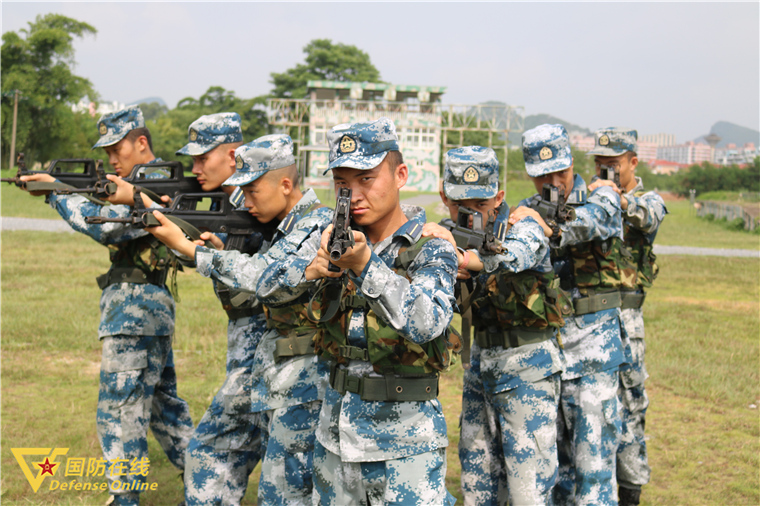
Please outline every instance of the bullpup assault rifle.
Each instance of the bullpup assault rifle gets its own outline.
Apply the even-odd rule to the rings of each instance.
[[[225,192],[205,192],[203,193],[188,193],[176,195],[171,207],[160,210],[169,220],[173,222],[192,240],[198,240],[202,232],[208,231],[217,234],[227,234],[225,250],[242,250],[251,247],[245,242],[256,232],[262,235],[260,239],[270,238],[277,224],[262,224],[246,211],[235,209]],[[153,214],[154,208],[145,208],[139,195],[139,187],[135,193],[135,206],[130,216],[126,218],[109,218],[98,216],[85,217],[87,224],[124,223],[139,228],[159,226],[160,224]]]
[[[563,189],[549,184],[544,184],[541,195],[536,195],[532,198],[528,207],[534,209],[554,232],[553,237],[557,237],[559,224],[574,220],[576,216],[573,208],[566,205],[566,201]]]
[[[600,165],[600,175],[597,177],[600,179],[613,181],[620,190],[621,187],[619,170],[615,166]]]
[[[351,247],[355,245],[353,234],[350,228],[350,206],[352,190],[347,188],[340,188],[337,200],[332,223],[333,227],[328,242],[328,249],[331,261],[327,269],[333,272],[339,272],[340,268],[331,263],[339,260],[349,247]]]
[[[495,220],[496,216],[505,211],[506,203],[503,203],[490,214],[484,226],[482,213],[463,206],[459,206],[456,222],[450,219],[443,220],[441,225],[450,230],[458,247],[466,250],[471,249],[477,250],[482,254],[497,254],[503,251],[501,240],[504,236],[505,224],[501,222],[496,226]]]

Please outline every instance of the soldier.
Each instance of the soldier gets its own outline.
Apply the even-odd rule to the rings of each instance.
[[[127,218],[131,209],[123,205],[100,206],[79,195],[49,194],[49,203],[73,229],[87,235],[108,247],[112,265],[108,272],[96,279],[102,291],[99,337],[103,343],[97,416],[98,437],[105,459],[110,462],[121,459],[142,461],[148,457],[147,431],[149,426],[172,463],[180,470],[184,469],[186,448],[192,432],[192,423],[187,403],[178,397],[172,349],[172,338],[174,331],[175,303],[166,285],[167,274],[176,267],[176,260],[169,250],[144,230],[123,224],[89,225],[84,222],[86,216],[101,216],[111,218]],[[158,161],[153,155],[150,136],[139,108],[135,106],[102,116],[98,122],[100,138],[93,148],[103,147],[109,155],[109,161],[119,175],[128,176],[136,164]],[[122,492],[122,488],[112,488],[114,504],[135,506],[139,501],[139,487],[134,481],[144,482],[144,477],[131,475],[125,476],[108,476],[111,487],[116,481],[127,482],[130,492]],[[27,181],[55,182],[47,173],[23,177]]]
[[[634,176],[637,164],[637,131],[620,128],[606,128],[595,132],[595,148],[588,153],[594,155],[598,176],[602,167],[613,170],[618,174],[620,186],[611,185],[620,196],[623,213],[625,246],[631,251],[636,272],[634,288],[622,292],[621,318],[623,325],[623,343],[630,355],[631,363],[621,366],[618,394],[622,404],[622,435],[617,454],[617,477],[619,488],[619,501],[622,506],[639,505],[641,487],[649,481],[650,472],[644,435],[646,410],[649,403],[644,384],[646,379],[644,329],[642,306],[645,298],[645,289],[650,287],[658,272],[653,251],[653,243],[659,227],[667,211],[662,198],[653,191],[645,192],[641,179]],[[589,185],[590,192],[601,185],[610,185],[610,181],[598,179]]]
[[[561,203],[574,208],[575,219],[549,226],[543,219],[537,218],[552,244],[552,262],[564,289],[571,290],[575,316],[566,318],[561,334],[566,365],[561,377],[560,411],[558,417],[558,444],[559,478],[553,494],[556,504],[615,504],[617,500],[617,486],[615,476],[615,456],[621,428],[617,391],[619,366],[624,360],[619,318],[620,290],[631,271],[622,251],[622,224],[619,196],[610,186],[600,186],[587,195],[583,179],[573,173],[573,161],[566,131],[562,125],[542,125],[523,133],[523,153],[527,171],[539,193],[547,183],[553,186],[562,194]],[[521,203],[530,206],[531,198]]]
[[[331,318],[323,312],[314,350],[331,361],[330,383],[323,402],[314,454],[314,504],[330,505],[407,504],[453,504],[453,497],[445,490],[447,436],[441,405],[437,398],[439,370],[447,368],[452,357],[446,329],[452,317],[453,287],[457,264],[454,248],[444,239],[421,239],[425,216],[423,208],[399,205],[399,191],[410,176],[400,153],[393,121],[382,117],[375,122],[338,125],[328,132],[329,164],[336,190],[351,189],[350,209],[354,243],[335,264],[340,272],[329,272],[328,242],[333,226],[321,227],[302,245],[297,254],[269,266],[258,283],[258,295],[265,304],[282,304],[296,299],[320,282],[323,294],[335,286],[320,279],[337,280],[345,288],[337,299],[314,297],[312,307],[335,308],[338,312]]]
[[[262,472],[259,484],[259,504],[305,504],[311,502],[314,435],[328,372],[323,364],[319,364],[310,345],[314,332],[308,332],[309,321],[303,318],[301,324],[291,324],[287,310],[268,309],[268,319],[262,313],[244,336],[230,333],[228,361],[240,353],[239,362],[246,368],[228,372],[227,381],[199,426],[189,452],[187,479],[188,504],[210,504],[221,495],[225,504],[239,504],[243,497],[248,476],[262,454]],[[269,263],[292,254],[312,231],[329,223],[332,212],[321,206],[313,190],[301,193],[291,137],[284,135],[268,135],[239,147],[232,159],[238,169],[223,185],[227,188],[242,187],[247,210],[262,223],[279,222],[273,238],[254,255],[233,251],[220,251],[199,246],[186,239],[178,227],[162,217],[163,226],[150,229],[152,233],[174,249],[196,260],[198,273],[213,279],[218,292],[225,292],[229,305],[242,297],[260,306],[254,295],[259,276]],[[265,440],[255,460],[249,459],[247,472],[234,481],[240,493],[232,494],[232,484],[228,483],[223,495],[208,483],[224,484],[220,478],[232,474],[219,472],[220,464],[214,461],[214,454],[201,449],[221,439],[229,440],[228,446],[235,446],[252,439]],[[203,446],[193,444],[196,439],[210,442]],[[251,426],[254,415],[260,428]],[[267,319],[272,329],[267,332]]]
[[[469,370],[465,370],[459,448],[459,456],[462,468],[461,480],[465,504],[479,505],[524,504],[549,504],[557,474],[556,421],[562,363],[562,355],[555,336],[557,327],[562,325],[559,283],[551,266],[549,242],[536,219],[537,212],[522,206],[513,212],[513,224],[504,238],[498,238],[499,253],[489,254],[472,250],[464,254],[459,267],[478,272],[473,295],[475,338]],[[455,223],[461,206],[481,213],[483,223],[489,215],[496,215],[496,229],[505,224],[509,212],[505,203],[502,207],[504,191],[498,191],[499,167],[495,153],[489,148],[473,146],[450,150],[446,155],[443,186],[441,197]],[[482,264],[469,259],[481,253]]]

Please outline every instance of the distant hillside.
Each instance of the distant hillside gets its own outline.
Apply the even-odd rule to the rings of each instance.
[[[738,146],[742,146],[746,143],[752,142],[756,146],[760,146],[760,132],[749,128],[740,126],[726,121],[719,121],[712,126],[710,133],[713,133],[721,137],[721,141],[717,145],[717,147],[724,147],[730,143],[736,144]],[[703,136],[695,139],[695,142],[701,142],[706,143]]]
[[[167,105],[165,101],[161,98],[159,97],[149,97],[147,98],[135,101],[127,105],[134,105],[152,103],[156,103],[160,105],[161,106],[165,106]]]

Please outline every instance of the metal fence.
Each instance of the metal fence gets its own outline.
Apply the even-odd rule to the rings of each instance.
[[[740,205],[721,203],[709,201],[696,201],[697,217],[705,217],[711,214],[716,219],[725,219],[728,221],[732,221],[738,218],[742,219],[744,223],[744,229],[752,231],[757,227],[757,220],[752,216]]]

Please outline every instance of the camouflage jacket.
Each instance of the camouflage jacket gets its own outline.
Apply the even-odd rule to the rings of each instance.
[[[636,269],[635,287],[640,291],[651,286],[658,271],[656,263],[656,257],[653,251],[653,244],[660,225],[667,211],[662,198],[653,191],[645,192],[640,178],[636,177],[636,187],[624,195],[628,201],[628,207],[623,212],[625,243],[631,252]]]
[[[332,220],[332,210],[322,207],[314,209],[319,203],[315,193],[309,189],[280,224],[273,238],[271,247],[264,246],[258,254],[248,255],[233,251],[218,251],[200,247],[196,249],[196,262],[198,272],[241,292],[252,293],[250,300],[258,304],[260,299],[255,295],[260,277],[272,262],[288,259],[314,231],[324,229]],[[319,364],[315,355],[303,355],[275,362],[274,354],[275,342],[282,336],[272,324],[268,330],[262,329],[253,360],[251,392],[252,410],[257,412],[309,402],[323,397],[328,371],[323,364]]]
[[[103,290],[100,302],[101,318],[99,329],[99,337],[118,335],[146,335],[169,336],[174,333],[175,305],[173,298],[166,287],[152,284],[116,283],[108,286]],[[158,260],[144,244],[132,246],[130,243],[150,241],[150,234],[144,230],[126,224],[108,223],[102,225],[88,224],[84,221],[86,216],[101,216],[111,218],[128,218],[132,209],[125,205],[109,205],[103,206],[93,203],[81,195],[60,195],[50,194],[49,203],[73,229],[90,237],[96,241],[109,247],[110,258],[119,262],[124,259],[117,251],[127,248],[142,252],[141,258],[149,265]],[[160,246],[158,250],[168,253],[165,247]],[[162,161],[156,158],[154,162]]]
[[[624,352],[620,334],[619,309],[614,308],[565,318],[565,325],[560,332],[566,364],[562,379],[571,379],[617,367],[624,361]],[[575,208],[576,219],[560,225],[561,233],[560,249],[593,241],[614,238],[622,239],[622,222],[619,196],[609,187],[601,186],[587,196],[586,185],[582,178],[576,174],[573,187],[569,193],[568,203]],[[569,275],[572,280],[572,258],[552,258],[553,266],[562,279]],[[576,286],[572,286],[573,300],[583,296]],[[530,199],[525,199],[520,205],[527,205]],[[571,269],[568,275],[568,263]]]
[[[363,294],[372,310],[401,336],[415,343],[423,343],[438,338],[448,326],[453,316],[454,288],[457,266],[454,248],[446,241],[437,238],[426,242],[409,271],[410,280],[393,272],[392,267],[401,247],[410,247],[410,231],[425,224],[425,210],[415,206],[401,206],[409,220],[390,236],[372,247],[371,258],[361,275],[349,274],[351,280]],[[322,421],[317,430],[317,438],[329,451],[340,456],[344,462],[362,462],[388,460],[428,452],[448,445],[446,426],[440,401],[436,399],[424,402],[370,402],[361,400],[359,395],[349,392],[342,395],[328,386],[324,399]],[[317,230],[302,246],[298,253],[285,261],[272,264],[260,280],[258,295],[265,304],[280,304],[296,299],[313,288],[316,283],[304,280],[304,271],[315,256],[320,244],[321,230]],[[347,340],[352,346],[367,348],[365,333],[365,309],[353,310],[347,331]],[[347,368],[350,375],[382,377],[374,372],[371,362],[351,359]]]
[[[564,365],[563,356],[555,338],[538,343],[528,344],[515,348],[496,347],[482,350],[476,342],[472,344],[471,369],[472,375],[466,375],[466,379],[474,377],[482,382],[484,391],[489,395],[514,389],[526,383],[534,382],[561,371]],[[486,287],[489,292],[498,292],[498,286],[492,286],[494,276],[531,271],[538,273],[554,273],[550,261],[550,245],[540,225],[530,216],[510,227],[503,242],[504,254],[482,256],[484,271],[477,276],[477,285]],[[478,328],[483,320],[491,320],[491,309],[487,304],[473,310],[474,327]]]

